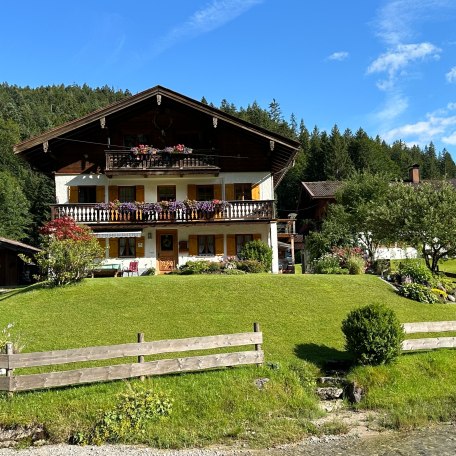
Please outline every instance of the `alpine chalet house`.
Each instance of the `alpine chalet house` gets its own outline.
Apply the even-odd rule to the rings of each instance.
[[[247,241],[259,239],[273,248],[273,272],[278,272],[278,240],[274,204],[274,191],[286,172],[292,165],[299,143],[248,123],[212,107],[160,86],[156,86],[16,145],[15,152],[40,170],[55,177],[56,204],[52,206],[52,218],[69,216],[91,228],[105,249],[105,263],[114,265],[121,270],[129,269],[131,263],[139,265],[139,273],[153,266],[158,273],[166,273],[190,260],[205,259],[216,261],[236,256]]]

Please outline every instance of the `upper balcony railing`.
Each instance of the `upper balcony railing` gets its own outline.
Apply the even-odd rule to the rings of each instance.
[[[52,219],[59,218],[66,216],[72,217],[77,223],[93,224],[104,223],[102,224],[115,223],[141,223],[145,224],[194,222],[207,221],[229,221],[270,220],[274,218],[274,210],[273,201],[269,200],[256,200],[254,201],[229,201],[223,208],[212,211],[208,211],[197,209],[182,208],[175,210],[161,209],[163,210],[122,210],[109,208],[105,209],[100,209],[98,204],[61,204],[51,205],[51,211]]]
[[[150,153],[134,155],[131,152],[125,151],[120,152],[116,151],[106,151],[106,172],[121,172],[130,173],[148,171],[155,171],[173,173],[178,173],[184,171],[191,171],[195,172],[200,171],[219,171],[218,160],[217,156],[193,153],[191,154],[162,152],[157,154],[150,154]]]

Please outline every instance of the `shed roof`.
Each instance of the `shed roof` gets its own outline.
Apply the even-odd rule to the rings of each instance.
[[[301,182],[304,188],[308,193],[312,199],[323,198],[334,198],[336,192],[341,186],[343,182],[341,181],[315,181],[313,182]]]
[[[21,242],[2,237],[0,237],[0,247],[4,247],[5,248],[23,253],[27,253],[31,254],[39,252],[41,250],[37,248]]]

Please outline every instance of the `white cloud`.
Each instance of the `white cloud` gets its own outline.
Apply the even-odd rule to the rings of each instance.
[[[453,0],[389,0],[383,7],[378,10],[377,17],[374,23],[377,35],[388,45],[393,46],[416,38],[416,34],[414,28],[415,24],[433,21],[444,21],[451,18],[451,12],[454,11],[456,5]]]
[[[393,87],[398,74],[402,74],[411,63],[419,60],[423,60],[427,58],[439,59],[440,55],[441,49],[428,42],[413,44],[400,44],[396,46],[394,50],[391,50],[382,54],[375,60],[371,64],[367,70],[367,74],[381,73],[385,72],[389,75],[387,80],[378,82],[377,85],[381,90],[387,90]]]
[[[442,141],[447,144],[452,145],[456,145],[456,131],[455,131],[448,136],[442,137]]]
[[[443,108],[431,113],[426,114],[425,120],[421,120],[414,123],[405,124],[401,126],[391,129],[383,133],[382,136],[385,140],[390,142],[399,139],[412,143],[421,144],[426,144],[433,140],[438,140],[450,144],[456,144],[456,133],[453,128],[456,124],[456,116],[448,114],[451,108]],[[453,105],[450,102],[449,106]]]
[[[165,36],[158,40],[153,51],[153,55],[157,55],[176,44],[177,42],[203,34],[210,32],[233,20],[254,6],[262,2],[264,0],[213,0],[203,8],[195,12],[183,23],[170,30]]]
[[[377,120],[384,124],[388,124],[397,117],[405,111],[408,107],[408,100],[399,93],[395,93],[388,97],[384,106],[381,110],[375,114]]]
[[[368,73],[385,72],[392,74],[405,67],[411,62],[419,59],[423,59],[430,55],[435,58],[439,58],[440,49],[428,42],[423,43],[398,45],[395,50],[386,52],[376,59],[368,68]]]
[[[338,51],[340,52],[335,52],[331,54],[331,55],[327,57],[327,60],[340,61],[342,61],[348,58],[349,57],[349,53],[345,51]]]
[[[456,82],[456,66],[452,68],[451,69],[446,75],[445,74],[447,80],[449,83],[453,83]]]

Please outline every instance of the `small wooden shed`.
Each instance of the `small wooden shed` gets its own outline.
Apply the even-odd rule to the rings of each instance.
[[[18,254],[21,253],[33,258],[34,255],[41,250],[18,241],[0,237],[0,286],[11,286],[28,284],[33,282],[33,275],[36,271],[36,266],[33,264],[28,264],[19,258]]]

